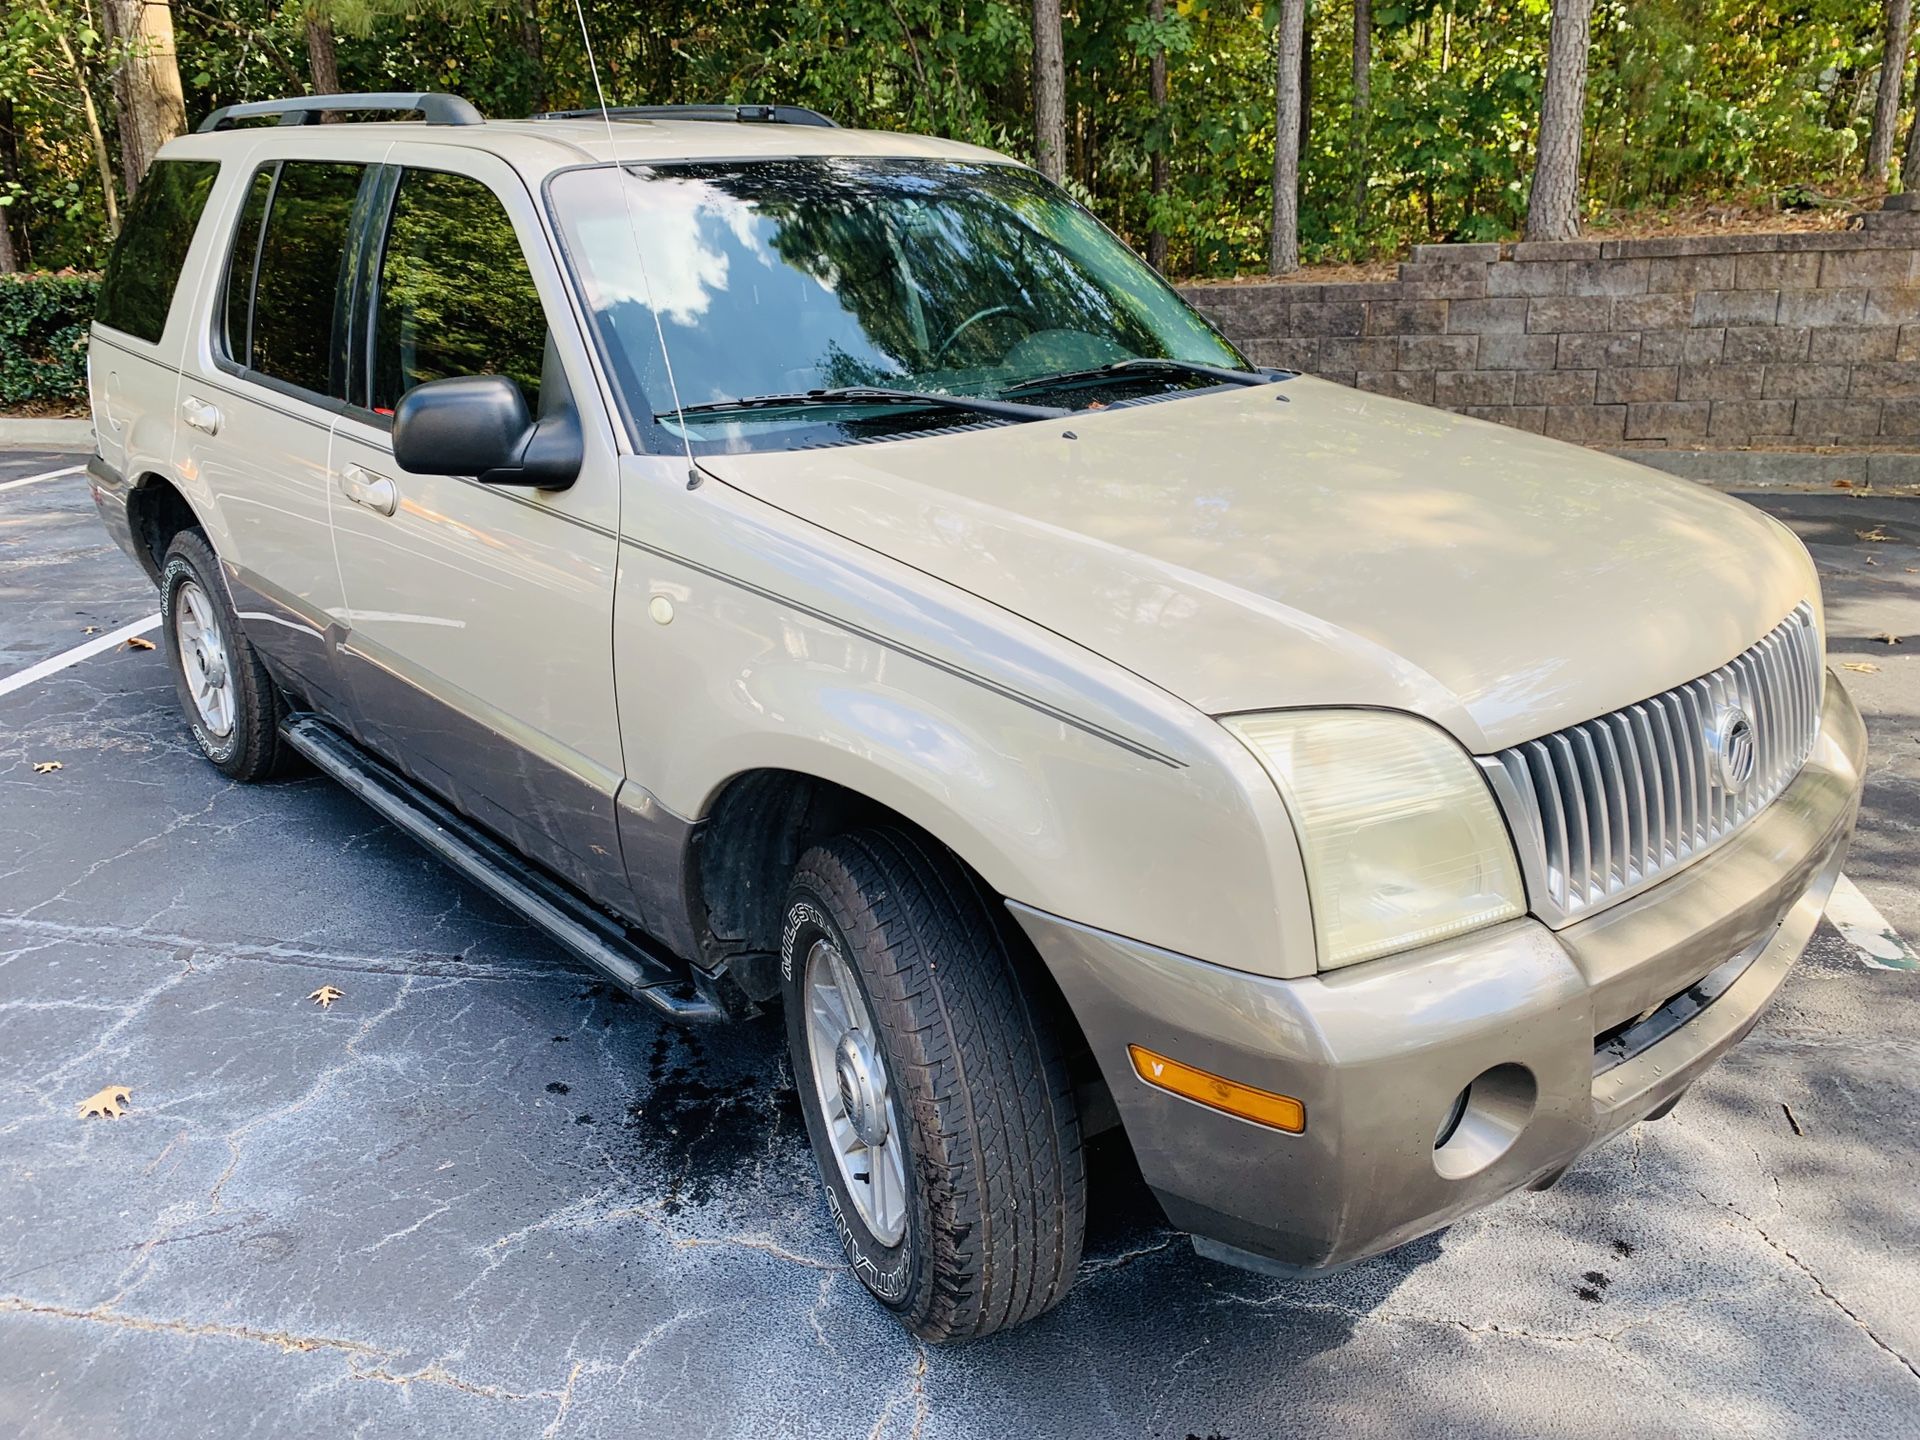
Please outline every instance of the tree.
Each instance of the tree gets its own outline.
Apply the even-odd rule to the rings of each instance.
[[[1149,85],[1154,125],[1161,130],[1158,143],[1154,146],[1151,159],[1150,190],[1156,209],[1164,199],[1169,185],[1168,137],[1164,133],[1168,97],[1167,80],[1167,54],[1164,42],[1157,32],[1165,19],[1165,0],[1149,0],[1149,19],[1157,31],[1150,59]],[[1167,254],[1167,239],[1163,220],[1156,219],[1149,230],[1147,259],[1156,270],[1165,271]]]
[[[1902,190],[1920,189],[1920,75],[1916,75],[1915,88],[1915,117],[1908,131],[1900,173]]]
[[[337,94],[341,92],[335,36],[330,18],[320,10],[310,8],[305,19],[305,35],[311,92],[315,94]]]
[[[10,96],[0,94],[0,274],[15,273],[22,268],[13,237],[13,209],[19,183],[18,147],[15,126],[14,102]],[[4,10],[0,8],[0,18],[4,18]]]
[[[1299,269],[1299,169],[1303,92],[1302,81],[1305,0],[1281,0],[1275,48],[1276,122],[1269,273],[1278,277]]]
[[[111,76],[117,112],[122,174],[127,194],[132,196],[161,145],[184,132],[186,125],[185,105],[175,51],[173,19],[169,0],[103,0],[102,12],[116,62]]]
[[[1033,100],[1036,168],[1049,179],[1059,183],[1065,178],[1065,82],[1060,0],[1033,0]]]
[[[1579,230],[1580,165],[1593,0],[1553,0],[1546,77],[1525,232],[1528,241],[1574,239]]]
[[[1372,0],[1354,0],[1352,60],[1353,94],[1349,138],[1353,174],[1352,201],[1354,231],[1358,233],[1365,224],[1368,186],[1368,134],[1371,120]]]
[[[1893,153],[1911,35],[1912,0],[1884,0],[1884,40],[1873,119],[1865,165],[1865,174],[1868,181],[1878,184],[1886,180]],[[1910,174],[1903,169],[1903,180],[1911,180]]]

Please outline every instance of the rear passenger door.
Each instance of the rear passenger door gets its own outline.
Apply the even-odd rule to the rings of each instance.
[[[396,144],[366,254],[365,354],[355,353],[352,402],[336,422],[332,462],[334,533],[349,628],[341,654],[370,742],[461,809],[599,899],[624,906],[628,891],[617,840],[614,801],[623,771],[612,681],[611,632],[619,505],[613,438],[534,201],[514,170],[495,157],[444,145]],[[588,457],[575,483],[563,492],[481,485],[467,476],[407,474],[392,461],[391,412],[403,393],[429,379],[503,373],[519,383],[534,416],[579,399]]]
[[[344,702],[330,647],[343,601],[330,532],[328,459],[332,425],[346,398],[351,284],[350,247],[376,165],[317,159],[291,159],[261,165],[252,172],[233,223],[214,313],[187,358],[180,387],[179,466],[210,489],[225,527],[222,557],[247,634],[281,680],[311,704],[336,713]]]

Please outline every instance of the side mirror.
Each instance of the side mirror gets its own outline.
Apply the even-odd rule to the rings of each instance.
[[[421,384],[402,395],[394,412],[392,440],[395,463],[408,473],[473,475],[482,483],[560,490],[573,484],[584,461],[584,440],[576,411],[570,403],[557,404],[537,422],[530,416],[519,385],[503,375],[453,377]]]

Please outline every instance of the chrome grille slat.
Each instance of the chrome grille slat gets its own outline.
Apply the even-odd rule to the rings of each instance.
[[[1821,647],[1810,604],[1802,604],[1766,637],[1719,669],[1636,704],[1519,745],[1481,762],[1508,814],[1536,912],[1558,924],[1613,903],[1719,843],[1771,803],[1796,775],[1814,745],[1822,690]],[[1730,792],[1719,780],[1713,735],[1729,705],[1743,710],[1753,724],[1754,776],[1742,791]]]

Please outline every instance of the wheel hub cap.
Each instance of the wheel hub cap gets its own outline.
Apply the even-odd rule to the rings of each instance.
[[[836,1074],[842,1105],[860,1141],[870,1148],[884,1143],[888,1136],[885,1088],[867,1038],[856,1031],[848,1031],[837,1048]]]
[[[225,639],[211,600],[195,580],[183,580],[174,597],[173,631],[189,695],[199,724],[212,736],[223,739],[232,732],[236,714],[236,700],[229,682],[229,669]]]
[[[809,947],[802,989],[811,1076],[833,1161],[844,1190],[866,1228],[884,1246],[899,1244],[907,1226],[905,1141],[892,1100],[887,1069],[870,1011],[849,966],[834,943],[822,937]]]

